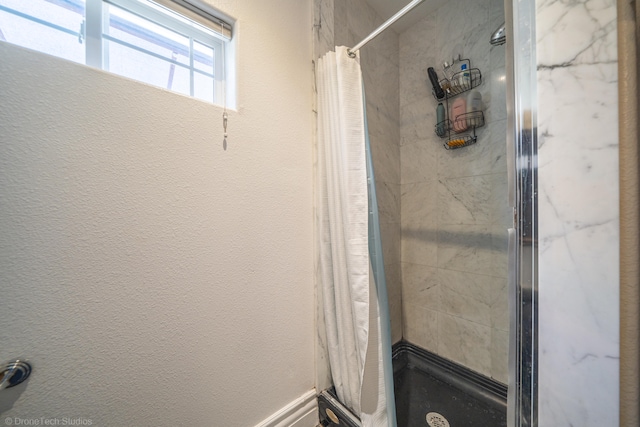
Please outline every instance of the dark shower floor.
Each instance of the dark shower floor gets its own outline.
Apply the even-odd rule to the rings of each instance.
[[[395,379],[396,406],[398,427],[428,426],[426,419],[426,413],[435,412],[443,416],[449,423],[451,427],[491,427],[506,426],[506,415],[503,411],[499,411],[483,402],[436,378],[415,368],[406,368],[397,373]]]
[[[395,345],[393,351],[394,383],[396,402],[397,427],[443,427],[447,425],[437,420],[429,426],[426,417],[428,413],[435,413],[448,421],[450,427],[506,427],[506,399],[507,389],[505,385],[487,378],[464,367],[403,341]],[[318,399],[321,426],[340,427],[357,427],[358,423],[354,416],[338,402],[335,392],[331,390],[320,395]],[[331,409],[340,420],[336,424],[327,416],[327,409]],[[349,421],[350,416],[355,422]]]
[[[506,386],[467,370],[462,367],[416,347],[408,343],[402,343],[394,351],[394,381],[398,427],[414,427],[429,426],[426,419],[428,413],[434,412],[445,418],[451,427],[499,427],[506,426]],[[433,427],[444,425],[434,422]]]

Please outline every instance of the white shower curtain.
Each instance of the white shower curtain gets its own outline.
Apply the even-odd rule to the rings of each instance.
[[[359,58],[349,58],[346,47],[337,47],[335,52],[330,52],[318,60],[316,68],[318,99],[318,222],[320,283],[323,305],[330,365],[333,380],[339,399],[362,419],[363,427],[387,427],[387,420],[380,331],[380,319],[375,288],[370,268],[368,233],[368,199],[365,142],[365,126],[362,81]]]

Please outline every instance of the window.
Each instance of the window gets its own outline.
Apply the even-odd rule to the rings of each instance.
[[[223,104],[225,93],[225,48],[231,37],[231,26],[185,0],[0,0],[0,40],[99,68],[140,81],[217,104]]]

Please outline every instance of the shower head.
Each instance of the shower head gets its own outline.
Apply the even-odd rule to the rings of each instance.
[[[506,41],[506,32],[505,23],[504,23],[496,29],[491,36],[490,43],[493,45],[500,45],[505,43]]]

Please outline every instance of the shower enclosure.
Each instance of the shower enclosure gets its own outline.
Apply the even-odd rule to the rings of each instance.
[[[487,425],[506,425],[506,392],[509,379],[509,332],[515,334],[518,326],[509,322],[509,279],[523,273],[515,269],[515,258],[509,259],[510,238],[513,255],[526,256],[515,244],[523,239],[514,232],[515,183],[530,187],[533,182],[519,182],[508,160],[517,153],[507,152],[507,79],[506,50],[511,44],[490,43],[492,34],[505,25],[504,0],[469,1],[457,0],[437,4],[421,20],[383,33],[361,50],[361,62],[366,95],[372,156],[376,172],[384,257],[396,367],[396,393],[405,393],[397,399],[399,425],[423,425],[429,412],[437,426],[438,408],[426,404],[428,398],[411,396],[410,381],[399,365],[403,363],[413,366],[425,364],[422,370],[441,382],[438,372],[457,372],[457,379],[443,382],[459,383],[467,395],[476,391],[478,412],[488,414]],[[432,66],[443,79],[442,63],[463,59],[473,72],[474,86],[483,99],[482,120],[466,121],[462,135],[474,140],[458,149],[436,134],[436,109],[439,103],[451,103],[434,97],[426,69]],[[316,58],[339,45],[353,46],[384,21],[365,0],[345,2],[316,0],[315,5]],[[511,357],[517,359],[533,337],[520,335],[510,338],[524,349]],[[328,371],[320,370],[318,380],[320,388],[330,387]],[[532,294],[519,294],[510,297],[528,301],[527,310],[532,311]],[[510,392],[521,390],[522,380],[531,390],[531,383],[523,377]],[[320,332],[319,360],[327,360]],[[524,402],[532,396],[514,396],[510,402]],[[514,408],[519,413],[530,409],[530,404]],[[509,33],[509,24],[500,34]],[[520,360],[520,367],[531,362]],[[528,242],[535,241],[529,233]]]

